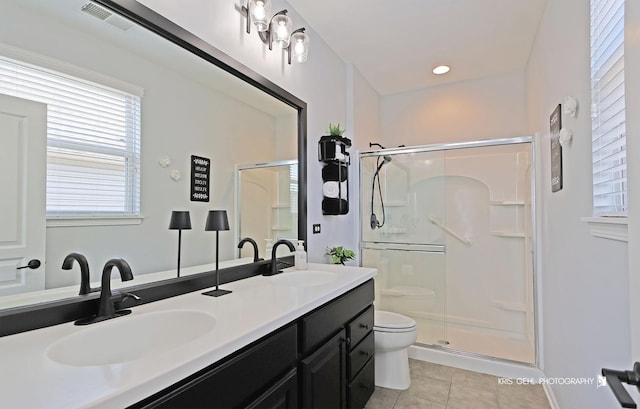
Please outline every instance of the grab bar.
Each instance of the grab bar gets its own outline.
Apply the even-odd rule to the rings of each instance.
[[[434,224],[439,227],[447,233],[455,238],[460,241],[468,247],[471,247],[472,243],[471,240],[458,234],[446,226],[435,217],[433,216],[429,216],[429,220]]]
[[[418,252],[440,254],[445,254],[446,250],[445,246],[440,244],[422,244],[408,243],[386,242],[377,242],[363,241],[359,244],[361,249],[374,250],[381,250],[413,252]]]

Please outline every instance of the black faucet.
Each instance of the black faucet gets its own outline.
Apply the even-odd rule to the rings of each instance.
[[[79,295],[90,294],[88,293],[99,291],[100,288],[91,288],[90,283],[90,275],[89,266],[86,257],[78,253],[74,252],[67,255],[64,260],[61,268],[64,270],[71,270],[75,259],[80,267],[81,279]]]
[[[277,265],[276,250],[279,245],[284,244],[293,252],[296,250],[294,246],[290,241],[281,239],[277,241],[272,248],[271,260],[271,264],[270,271],[262,275],[274,275],[282,272],[278,270]]]
[[[133,275],[129,264],[123,259],[110,259],[104,266],[102,274],[102,284],[98,310],[97,315],[84,319],[78,320],[74,323],[77,325],[85,325],[94,323],[121,316],[130,314],[132,310],[122,310],[116,311],[114,304],[115,301],[122,301],[124,298],[131,297],[138,299],[140,298],[132,294],[126,294],[118,297],[114,297],[111,292],[111,273],[113,267],[117,267],[120,273],[122,281],[129,281],[133,279]]]
[[[241,249],[245,243],[249,243],[253,246],[254,254],[254,262],[257,262],[262,260],[259,256],[258,246],[254,239],[247,237],[241,240],[238,245],[238,249]]]

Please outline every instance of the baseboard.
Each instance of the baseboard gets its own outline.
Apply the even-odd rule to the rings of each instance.
[[[486,357],[481,357],[428,348],[412,345],[408,351],[410,358],[482,373],[500,377],[519,378],[524,378],[537,380],[544,377],[543,372],[534,366],[515,363],[508,361]]]
[[[560,407],[556,399],[552,389],[550,385],[545,383],[542,386],[545,393],[551,409],[560,409]]]

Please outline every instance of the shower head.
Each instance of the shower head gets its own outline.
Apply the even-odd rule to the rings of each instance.
[[[380,224],[375,213],[372,213],[370,217],[370,226],[372,230],[374,230],[379,227],[380,227]]]
[[[377,167],[375,174],[376,175],[378,174],[383,166],[388,163],[392,160],[390,156],[388,155],[384,155],[382,158],[382,160]],[[379,161],[379,156],[378,159]]]

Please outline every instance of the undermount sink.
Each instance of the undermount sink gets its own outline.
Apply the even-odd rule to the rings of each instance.
[[[76,366],[97,366],[122,363],[136,360],[148,355],[161,353],[183,345],[212,331],[216,322],[215,317],[204,312],[188,310],[170,310],[127,316],[85,327],[79,332],[61,339],[52,345],[47,351],[47,355],[51,360],[65,365]]]
[[[309,270],[294,270],[296,271],[286,272],[270,277],[273,284],[286,286],[305,287],[309,287],[318,286],[330,283],[337,278],[337,274],[333,272]]]

